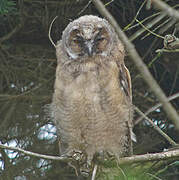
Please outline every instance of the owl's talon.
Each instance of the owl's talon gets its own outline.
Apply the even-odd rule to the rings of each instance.
[[[75,159],[73,160],[79,161],[81,159],[83,155],[82,151],[78,150],[72,150],[68,151],[68,152],[61,155],[61,157],[65,157]]]
[[[81,153],[79,152],[74,152],[74,155],[73,153],[72,157],[74,160],[79,161],[81,160],[83,155],[81,151]]]
[[[81,175],[85,177],[88,177],[90,173],[91,172],[90,167],[87,162],[85,165],[84,163],[84,166],[80,168]]]
[[[110,155],[107,153],[109,152],[101,151],[98,153],[97,160],[102,161],[107,161],[105,160],[109,159]]]
[[[81,174],[85,177],[88,177],[91,171],[92,164],[92,160],[90,159],[88,159],[86,163],[84,163],[82,167],[80,169]]]
[[[89,172],[82,170],[81,173],[81,175],[85,177],[89,177]]]

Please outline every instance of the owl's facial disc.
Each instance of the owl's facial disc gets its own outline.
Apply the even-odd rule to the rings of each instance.
[[[109,49],[108,47],[111,40],[109,34],[108,30],[104,27],[99,27],[101,26],[95,27],[90,24],[90,26],[87,25],[82,27],[76,27],[70,32],[70,36],[67,43],[69,46],[70,50],[68,50],[68,53],[72,59],[75,59],[79,57],[85,56],[90,57],[96,55],[101,55],[103,56],[107,54],[107,51],[109,51]]]

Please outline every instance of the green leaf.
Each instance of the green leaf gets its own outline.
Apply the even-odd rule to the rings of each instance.
[[[17,4],[13,1],[9,0],[1,0],[0,3],[0,15],[4,15],[8,13],[12,12],[16,10],[15,5]]]

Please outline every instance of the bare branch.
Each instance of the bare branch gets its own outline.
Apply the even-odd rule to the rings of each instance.
[[[25,154],[31,156],[45,159],[50,160],[56,160],[64,162],[68,162],[69,160],[69,158],[65,157],[53,156],[47,155],[43,155],[41,154],[28,151],[22,149],[17,147],[12,147],[0,144],[0,148],[5,149],[17,151]]]
[[[153,153],[141,155],[136,155],[129,157],[124,157],[119,159],[119,163],[118,164],[120,165],[125,164],[129,164],[143,162],[151,161],[162,160],[166,160],[175,158],[179,158],[179,149],[176,150],[168,151],[167,152]]]
[[[160,135],[161,134],[172,146],[177,146],[177,142],[176,144],[175,141],[174,141],[165,133],[156,125],[155,126],[154,122],[150,119],[141,111],[136,107],[135,106],[135,110],[141,115],[142,115],[142,118],[145,118],[154,128],[154,129],[158,131]]]
[[[166,160],[174,158],[179,158],[179,149],[175,149],[177,150],[166,151],[168,152],[155,153],[140,155],[135,155],[130,157],[126,157],[120,158],[118,163],[119,165],[128,164],[143,162],[151,161],[162,160]],[[41,158],[49,160],[55,160],[63,162],[69,162],[71,158],[59,156],[54,156],[44,155],[28,151],[22,149],[17,147],[11,147],[4,145],[0,144],[0,148],[5,149],[16,151],[23,153],[27,155],[39,158]],[[94,168],[93,173],[95,174],[97,170],[97,164]]]
[[[127,51],[128,51],[129,55],[134,62],[139,71],[142,75],[143,78],[149,86],[159,100],[163,105],[163,107],[168,117],[173,121],[176,126],[177,129],[179,129],[179,117],[176,111],[172,105],[168,102],[167,98],[164,93],[161,89],[160,87],[152,76],[146,65],[144,64],[139,55],[135,49],[134,45],[128,40],[127,36],[126,36],[118,25],[114,18],[112,16],[104,6],[100,0],[93,0],[93,2],[96,7],[103,16],[109,21],[116,31],[119,37],[126,47]]]
[[[148,29],[149,29],[153,27],[155,25],[165,17],[165,14],[161,14],[159,15],[151,21],[144,26]],[[129,41],[133,41],[134,40],[139,36],[147,30],[143,28],[142,28],[137,31],[132,35],[131,36],[129,39],[131,40]]]
[[[170,50],[166,49],[158,49],[154,52],[159,53],[164,53],[162,52],[172,53],[179,52],[179,49]]]
[[[146,116],[150,113],[154,111],[163,105],[160,103],[156,104],[156,105],[152,107],[143,114]],[[169,97],[168,96],[168,101],[170,101],[179,97],[179,93],[177,93],[173,95]],[[140,117],[135,121],[135,126],[137,124],[145,118],[142,116]]]
[[[88,7],[91,3],[92,1],[93,0],[88,0],[90,1],[86,4],[88,5],[84,5],[86,6],[78,13],[78,16],[82,14]]]
[[[163,12],[171,17],[173,17],[179,20],[179,12],[176,10],[172,8],[168,5],[162,1],[160,0],[152,0],[152,2],[156,8],[162,10]]]
[[[24,25],[22,21],[21,23],[16,26],[13,30],[4,36],[0,38],[0,43],[4,43],[3,42],[8,40],[9,39],[15,34],[19,32],[23,26]]]
[[[95,165],[92,173],[92,177],[91,180],[95,180],[96,175],[98,166],[97,165],[96,163]]]

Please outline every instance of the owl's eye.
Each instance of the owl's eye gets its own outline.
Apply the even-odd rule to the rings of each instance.
[[[81,44],[85,41],[84,40],[81,36],[76,36],[73,40],[73,42]]]
[[[105,40],[105,38],[103,34],[102,35],[102,31],[99,31],[95,37],[94,41],[97,42],[99,42]]]
[[[79,43],[80,42],[76,39],[71,40],[75,43]]]
[[[96,42],[101,41],[102,41],[106,38],[102,37],[99,37],[95,38],[95,40]]]

